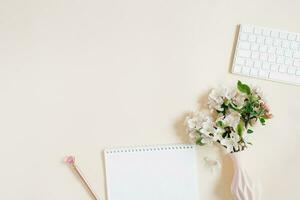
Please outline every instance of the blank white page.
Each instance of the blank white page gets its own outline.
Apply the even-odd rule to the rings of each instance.
[[[141,147],[135,148],[110,149],[105,151],[105,158],[106,176],[108,200],[191,200],[199,200],[199,190],[195,147],[192,145],[171,145],[169,146]]]

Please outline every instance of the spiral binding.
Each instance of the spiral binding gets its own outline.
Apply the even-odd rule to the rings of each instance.
[[[107,154],[125,153],[130,153],[145,152],[162,151],[170,151],[183,150],[194,149],[195,147],[195,145],[169,145],[167,146],[159,146],[143,147],[127,148],[109,149],[105,150],[104,153]]]

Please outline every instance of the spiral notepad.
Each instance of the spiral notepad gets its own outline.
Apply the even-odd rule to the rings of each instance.
[[[128,148],[108,149],[104,151],[105,157],[107,192],[108,200],[181,200],[185,199],[192,200],[199,200],[199,186],[198,182],[195,146],[191,145],[170,145],[168,146],[158,146],[146,147]]]

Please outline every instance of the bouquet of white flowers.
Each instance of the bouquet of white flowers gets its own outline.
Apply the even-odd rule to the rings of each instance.
[[[249,136],[253,133],[252,126],[258,121],[263,125],[265,125],[267,119],[273,118],[260,89],[254,87],[252,88],[238,80],[236,88],[231,89],[222,87],[214,89],[211,91],[208,97],[208,105],[212,112],[208,113],[197,111],[187,118],[186,122],[187,126],[187,130],[191,138],[199,145],[203,145],[216,142],[219,143],[226,148],[227,152],[232,153],[242,151],[252,144],[249,140]]]

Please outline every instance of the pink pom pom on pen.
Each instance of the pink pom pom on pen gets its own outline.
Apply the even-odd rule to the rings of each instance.
[[[69,156],[65,157],[64,161],[69,164],[71,165],[75,163],[75,157],[73,156]]]

